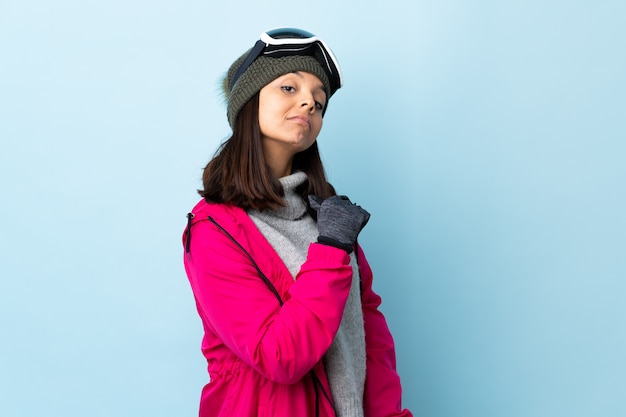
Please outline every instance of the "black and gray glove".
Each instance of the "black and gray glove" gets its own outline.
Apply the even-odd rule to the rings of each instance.
[[[311,208],[317,212],[317,221],[319,233],[318,242],[324,244],[336,247],[344,250],[348,253],[352,252],[359,233],[367,223],[370,217],[369,213],[358,205],[354,204],[345,196],[333,196],[324,200],[319,197],[312,195],[308,196]]]

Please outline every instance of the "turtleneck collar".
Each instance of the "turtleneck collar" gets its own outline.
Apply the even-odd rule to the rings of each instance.
[[[308,180],[308,176],[303,172],[299,171],[279,179],[279,180],[284,189],[286,206],[271,212],[278,217],[289,220],[297,220],[306,214],[307,207],[301,196],[296,193],[296,188]]]

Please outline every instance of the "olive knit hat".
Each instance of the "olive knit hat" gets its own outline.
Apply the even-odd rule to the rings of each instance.
[[[265,86],[277,78],[288,73],[299,71],[311,73],[320,79],[324,85],[327,95],[327,102],[333,92],[328,77],[320,64],[314,57],[305,55],[296,55],[273,58],[262,56],[257,58],[243,73],[231,87],[233,77],[251,50],[248,50],[232,64],[222,82],[222,89],[227,102],[227,116],[230,126],[234,129],[235,122],[242,107],[258,92]]]

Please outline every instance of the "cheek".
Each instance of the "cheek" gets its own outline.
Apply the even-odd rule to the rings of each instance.
[[[281,107],[281,103],[276,100],[260,100],[259,105],[258,119],[261,129],[275,129],[279,127],[285,110]]]
[[[323,125],[323,120],[321,116],[320,115],[319,120],[314,120],[313,123],[313,129],[316,135],[320,132]]]
[[[258,118],[258,122],[261,130],[263,130],[265,125],[266,125],[265,117],[263,113],[264,112],[259,111]]]
[[[267,93],[262,89],[259,95],[259,101],[258,120],[261,131],[266,130],[271,121],[271,115],[268,111],[269,107],[268,103],[272,101],[267,97]]]
[[[267,132],[268,128],[272,127],[271,126],[271,120],[270,115],[268,115],[266,111],[262,111],[260,108],[258,115],[258,121],[261,132],[262,133]]]

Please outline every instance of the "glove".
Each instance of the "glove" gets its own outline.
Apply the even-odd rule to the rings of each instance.
[[[354,204],[345,196],[333,196],[324,200],[319,197],[310,194],[308,197],[311,208],[317,212],[317,221],[319,233],[318,242],[324,244],[336,247],[344,250],[348,253],[352,252],[359,233],[367,223],[370,217],[369,213],[358,205]]]

